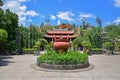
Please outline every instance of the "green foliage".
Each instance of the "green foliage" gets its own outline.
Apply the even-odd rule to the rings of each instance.
[[[85,53],[81,53],[77,51],[71,51],[65,52],[61,54],[59,52],[51,51],[47,51],[47,53],[41,55],[37,58],[38,62],[41,62],[51,64],[72,64],[83,63],[87,61],[88,59],[88,55]]]
[[[6,10],[2,10],[0,7],[0,29],[3,29],[7,31],[8,35],[8,37],[6,41],[8,43],[4,43],[4,45],[2,44],[0,44],[1,45],[5,46],[4,47],[4,49],[0,47],[0,49],[6,50],[5,49],[10,51],[14,48],[13,47],[15,48],[16,44],[15,39],[16,41],[16,35],[18,28],[18,15],[12,12],[8,9]],[[4,5],[3,4],[2,0],[0,0],[0,6]],[[12,47],[10,46],[12,43]],[[0,39],[2,39],[1,37]],[[14,45],[13,43],[14,41]]]
[[[51,42],[46,45],[45,46],[47,50],[50,50],[53,46],[53,42]]]
[[[39,41],[37,41],[34,46],[33,48],[36,49],[40,48],[41,44]]]
[[[19,26],[21,31],[22,37],[22,44],[23,46],[21,47],[29,48],[33,48],[36,42],[39,38],[43,38],[44,34],[43,32],[39,32],[38,29],[40,29],[36,27],[36,26],[32,24],[28,27],[25,27],[21,26],[23,25]]]
[[[36,49],[32,48],[24,48],[21,50],[26,51],[36,51]]]
[[[105,42],[105,47],[110,50],[113,50],[114,48],[114,44],[111,42]]]
[[[82,36],[80,36],[75,39],[74,39],[72,43],[74,47],[78,48],[78,47],[82,46],[82,42],[84,41],[84,36],[80,35]]]
[[[119,44],[120,40],[119,42],[120,36],[120,25],[112,24],[110,25],[109,25],[105,27],[105,31],[107,32],[107,40],[106,47],[113,50],[113,49],[117,50],[119,48]]]
[[[117,46],[120,51],[120,42],[117,42]]]
[[[101,32],[101,28],[99,27],[92,27],[88,32],[87,30],[86,34],[89,38],[90,44],[91,42],[92,47],[99,48],[103,47],[102,46],[102,41]]]
[[[14,13],[12,13],[9,9],[5,11],[4,11],[2,15],[1,16],[1,21],[0,28],[5,29],[8,33],[8,40],[7,38],[8,42],[9,42],[16,39],[16,35],[18,28],[18,15]]]
[[[91,49],[92,46],[90,42],[89,41],[85,41],[83,43],[82,41],[82,45],[86,48],[89,49]]]
[[[0,6],[3,6],[3,4],[2,0],[0,0]]]
[[[113,25],[109,25],[105,27],[105,31],[107,32],[108,39],[113,41],[117,39],[118,38],[120,38],[120,34],[119,36],[120,32],[119,29],[120,31],[120,25],[111,24]]]
[[[93,48],[90,50],[95,51],[102,51],[104,49],[100,48]]]
[[[17,46],[16,40],[12,40],[14,41],[10,41],[9,44],[7,44],[8,49],[12,51],[16,51],[17,48],[18,50],[18,44]]]
[[[45,47],[46,44],[47,46],[47,42],[48,43],[46,39],[42,38],[40,39],[41,47]]]
[[[0,29],[0,41],[3,42],[7,39],[8,35],[7,31],[3,29]]]

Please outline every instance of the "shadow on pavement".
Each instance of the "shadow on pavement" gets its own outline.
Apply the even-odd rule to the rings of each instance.
[[[0,54],[0,67],[4,66],[8,66],[9,63],[16,63],[13,61],[8,61],[14,57],[6,56],[1,56]]]

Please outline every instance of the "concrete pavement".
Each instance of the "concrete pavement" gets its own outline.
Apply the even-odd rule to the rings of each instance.
[[[89,60],[90,64],[94,65],[95,67],[95,68],[89,71],[85,71],[81,72],[82,71],[70,72],[64,72],[50,71],[37,70],[32,68],[31,65],[36,63],[36,58],[37,56],[26,54],[28,55],[22,55],[6,56],[0,56],[0,80],[120,80],[120,55],[109,55],[111,56],[103,55],[95,55],[89,56]]]

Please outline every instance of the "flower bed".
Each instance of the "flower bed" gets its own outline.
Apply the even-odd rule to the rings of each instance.
[[[85,53],[81,53],[77,51],[71,51],[65,52],[61,54],[59,52],[51,51],[47,51],[46,53],[39,56],[38,55],[37,61],[37,65],[44,68],[55,69],[59,69],[63,70],[66,69],[73,69],[84,68],[89,66],[88,57],[89,56]]]

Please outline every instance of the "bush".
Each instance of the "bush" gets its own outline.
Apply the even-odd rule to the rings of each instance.
[[[109,50],[113,50],[114,48],[114,46],[112,42],[105,42],[105,47]]]
[[[34,46],[34,49],[39,49],[41,45],[39,41],[37,41]]]
[[[77,51],[71,51],[65,52],[61,54],[59,52],[53,51],[47,51],[46,53],[39,56],[38,55],[37,61],[42,63],[55,64],[63,64],[61,65],[66,64],[76,64],[83,63],[87,61],[88,61],[88,55],[85,53],[81,53]]]
[[[93,48],[90,50],[95,51],[102,51],[104,49],[100,48]]]
[[[21,50],[26,51],[36,51],[36,49],[32,48],[24,48]]]

